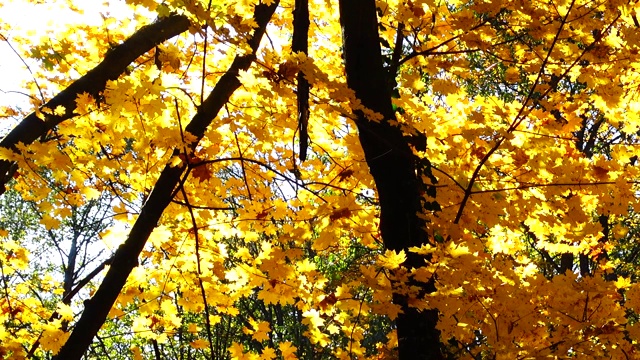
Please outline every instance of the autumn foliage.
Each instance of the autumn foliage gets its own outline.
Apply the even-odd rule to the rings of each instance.
[[[0,4],[0,36],[7,53],[30,69],[19,88],[1,88],[6,94],[20,92],[17,102],[0,101],[6,135],[0,143],[1,215],[0,234],[0,359],[50,358],[173,359],[532,359],[544,358],[640,359],[640,254],[639,148],[640,142],[640,27],[637,1],[585,1],[279,0],[224,1],[130,0],[90,6],[82,2],[15,0]],[[16,8],[35,13],[50,12],[63,21],[22,23],[1,11]]]

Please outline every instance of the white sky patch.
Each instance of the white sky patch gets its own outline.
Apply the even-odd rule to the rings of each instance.
[[[29,100],[30,91],[26,90],[24,84],[29,81],[33,81],[33,77],[27,68],[26,64],[34,71],[41,66],[39,62],[24,56],[29,50],[29,45],[22,44],[14,40],[15,38],[26,39],[34,45],[38,44],[44,39],[50,38],[52,34],[58,33],[68,28],[78,25],[102,26],[106,17],[115,17],[130,16],[131,10],[125,2],[120,0],[108,1],[87,0],[74,4],[75,9],[71,9],[66,2],[51,0],[42,1],[38,4],[31,3],[23,0],[9,0],[0,2],[0,18],[4,24],[0,25],[0,82],[0,106],[9,106],[26,110],[31,110]],[[12,127],[16,125],[19,119],[6,119],[0,119],[0,136],[6,134]]]

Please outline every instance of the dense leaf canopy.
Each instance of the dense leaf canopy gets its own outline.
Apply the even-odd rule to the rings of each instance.
[[[0,359],[48,358],[153,359],[520,359],[541,358],[630,359],[640,357],[640,272],[640,213],[638,156],[640,141],[640,4],[630,0],[475,1],[315,0],[107,0],[101,5],[78,1],[16,0],[0,2],[0,35],[4,57],[16,60],[28,71],[20,85],[0,83],[6,99],[0,101],[6,136],[0,143],[1,220],[0,233]],[[23,21],[2,11],[40,14],[52,21]]]

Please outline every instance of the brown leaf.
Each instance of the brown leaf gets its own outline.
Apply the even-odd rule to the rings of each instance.
[[[608,176],[608,174],[609,170],[605,168],[595,165],[593,167],[594,172],[596,177],[601,179],[609,177]]]
[[[346,169],[342,171],[338,174],[339,178],[339,181],[342,181],[354,174],[353,170],[349,169]]]
[[[277,73],[281,79],[292,81],[297,74],[299,70],[297,65],[289,61],[288,61],[281,64],[280,65]]]
[[[349,208],[343,208],[345,209],[340,209],[333,212],[329,217],[331,221],[334,221],[342,218],[349,217],[351,214],[351,210],[347,209]]]
[[[198,166],[194,167],[191,173],[193,177],[201,182],[202,182],[206,181],[212,177],[212,175],[208,168],[206,164],[203,164]]]
[[[330,294],[326,296],[320,301],[319,306],[324,310],[326,310],[326,308],[333,305],[337,302],[337,298],[334,293],[330,293]]]
[[[269,213],[269,209],[266,209],[256,215],[256,219],[259,220],[264,219]]]

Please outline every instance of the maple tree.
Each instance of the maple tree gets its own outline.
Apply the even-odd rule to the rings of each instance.
[[[2,116],[19,122],[0,142],[0,182],[4,199],[0,254],[0,358],[231,358],[235,359],[356,358],[445,359],[605,358],[626,359],[638,357],[640,290],[638,283],[638,181],[640,29],[636,1],[395,1],[353,0],[325,1],[183,1],[127,0],[117,15],[108,2],[91,10],[69,1],[63,5],[67,14],[98,13],[100,21],[90,23],[86,14],[62,27],[44,24],[18,26],[8,19],[0,25],[1,38],[32,73],[21,91],[30,104],[2,104]],[[36,12],[56,2],[15,1]]]

